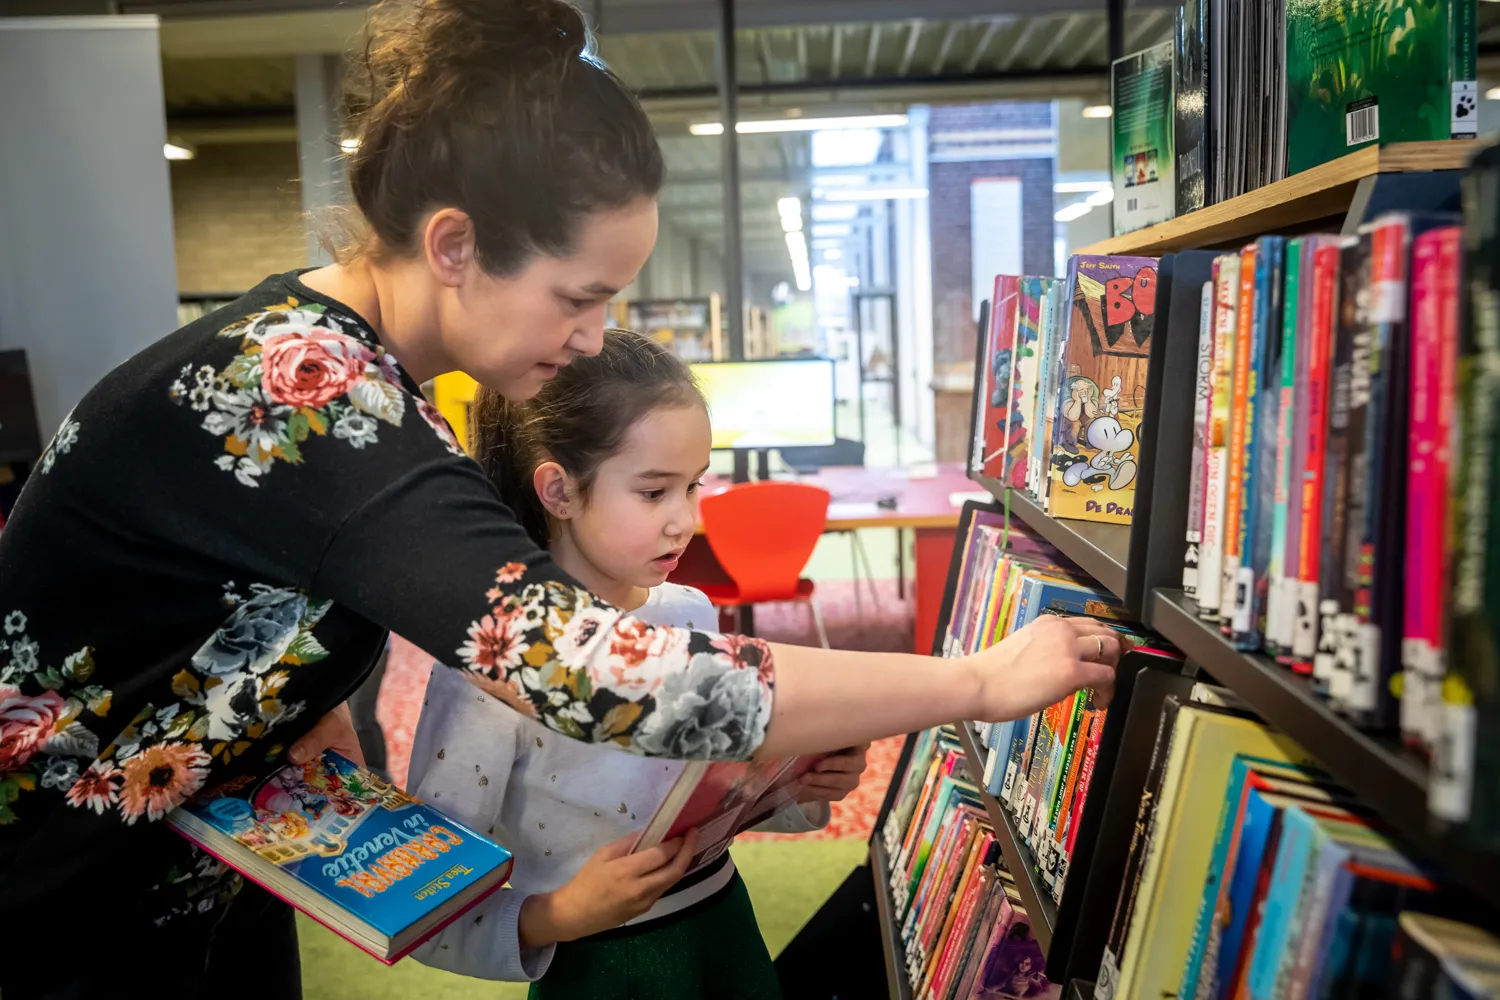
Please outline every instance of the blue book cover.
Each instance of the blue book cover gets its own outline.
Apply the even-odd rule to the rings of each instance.
[[[1231,983],[1250,916],[1258,878],[1280,809],[1258,790],[1252,790],[1247,798],[1240,836],[1240,844],[1229,888],[1229,921],[1219,944],[1213,996],[1222,997]]]
[[[246,776],[231,780],[199,796],[169,815],[168,822],[179,832],[260,885],[323,923],[356,921],[368,929],[347,938],[384,961],[391,963],[509,877],[512,853],[335,752],[329,751],[303,765],[290,765],[267,777]]]
[[[1247,978],[1248,991],[1253,1000],[1268,1000],[1273,993],[1282,957],[1293,929],[1292,920],[1305,887],[1308,865],[1329,837],[1326,824],[1295,804],[1284,811],[1282,822],[1282,835],[1270,888],[1263,906],[1261,923]]]
[[[1240,564],[1237,569],[1232,624],[1236,648],[1259,649],[1271,544],[1271,518],[1274,501],[1277,418],[1279,412],[1282,303],[1285,238],[1265,236],[1259,240],[1255,261],[1255,292],[1252,316],[1251,368],[1246,401],[1246,431],[1243,454],[1244,482],[1240,494],[1239,537]]]
[[[1037,581],[1037,585],[1026,604],[1024,620],[1018,620],[1016,628],[1027,624],[1046,612],[1114,618],[1120,617],[1121,604],[1114,596],[1103,591],[1071,582],[1041,579]]]

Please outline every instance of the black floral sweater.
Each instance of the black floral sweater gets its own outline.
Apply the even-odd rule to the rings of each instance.
[[[107,375],[64,420],[0,536],[0,926],[34,926],[35,914],[83,897],[156,924],[212,921],[238,884],[158,821],[197,789],[235,773],[273,769],[291,742],[350,693],[368,672],[390,629],[463,669],[476,686],[566,736],[671,758],[738,758],[750,755],[765,735],[772,699],[771,659],[761,643],[638,623],[590,597],[534,546],[406,372],[350,310],[311,291],[293,273],[268,279],[241,299],[160,341]]]

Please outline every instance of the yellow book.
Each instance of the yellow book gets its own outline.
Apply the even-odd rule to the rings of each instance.
[[[1256,720],[1216,711],[1196,703],[1186,703],[1178,715],[1159,802],[1114,1000],[1153,1000],[1176,995],[1193,936],[1199,900],[1211,860],[1220,812],[1235,755],[1243,754],[1290,763],[1316,763],[1297,744]]]

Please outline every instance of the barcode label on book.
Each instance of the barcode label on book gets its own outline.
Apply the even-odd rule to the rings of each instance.
[[[1346,128],[1347,146],[1377,140],[1379,136],[1378,104],[1376,97],[1372,96],[1349,104],[1346,108]]]
[[[1138,209],[1138,199],[1133,197],[1126,199],[1125,204],[1126,211],[1133,212]]]
[[[1442,732],[1434,748],[1434,765],[1429,778],[1429,807],[1432,814],[1442,820],[1457,823],[1465,821],[1469,816],[1471,804],[1470,794],[1473,772],[1473,761],[1476,721],[1474,705],[1457,702],[1445,702],[1442,707],[1443,723]]]
[[[1450,138],[1477,138],[1477,106],[1478,92],[1476,80],[1453,80],[1452,85],[1452,113]]]

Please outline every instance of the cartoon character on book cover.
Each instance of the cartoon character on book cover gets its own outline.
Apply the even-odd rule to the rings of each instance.
[[[1045,957],[1026,920],[1017,918],[1009,927],[987,956],[974,997],[978,1000],[1007,1000],[1011,998],[1032,998],[1058,995],[1059,991],[1053,988],[1044,972]]]
[[[1079,256],[1072,261],[1068,321],[1052,446],[1049,510],[1056,517],[1129,523],[1132,517],[1138,452],[1137,440],[1144,409],[1150,339],[1155,319],[1157,262],[1155,258]]]

